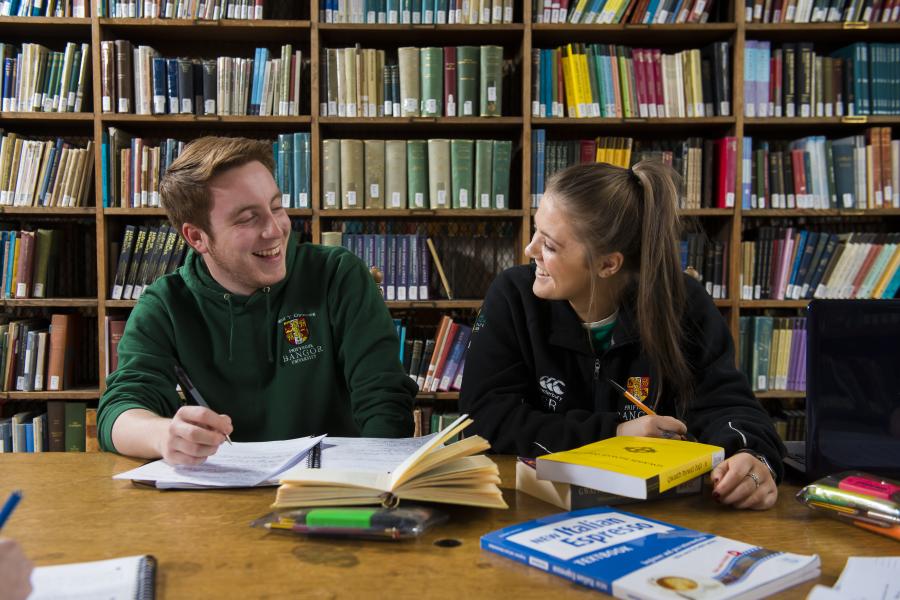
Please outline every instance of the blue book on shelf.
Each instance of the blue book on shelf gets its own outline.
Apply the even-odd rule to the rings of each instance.
[[[180,114],[178,76],[179,70],[178,61],[175,57],[167,60],[167,87],[169,102],[169,114]]]
[[[792,267],[791,272],[786,291],[786,299],[790,299],[793,295],[793,288],[797,283],[797,277],[802,260],[804,256],[806,243],[810,232],[806,230],[801,230],[799,233],[799,237]]]
[[[34,453],[34,440],[33,423],[29,422],[23,424],[25,435],[26,448],[25,451],[29,453]]]
[[[742,143],[742,172],[741,176],[742,194],[742,210],[749,210],[753,207],[751,206],[752,186],[752,162],[753,144],[752,137],[744,136]]]
[[[159,57],[153,57],[152,62],[152,114],[166,114],[167,79],[167,59]]]
[[[900,288],[900,267],[895,272],[890,282],[883,293],[881,297],[883,299],[890,299],[894,298]]]
[[[17,235],[16,231],[12,230],[7,235],[8,245],[3,246],[6,250],[6,264],[7,274],[3,294],[3,298],[10,298],[12,285],[15,257],[15,249],[17,242]]]
[[[607,507],[602,507],[557,514],[504,528],[481,537],[482,548],[585,586],[622,598],[676,598],[683,589],[702,590],[704,598],[760,597],[774,593],[820,575],[820,561],[817,555],[805,556],[770,550],[746,543],[681,527]]]

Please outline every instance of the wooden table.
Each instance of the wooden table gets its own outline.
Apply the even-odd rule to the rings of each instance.
[[[452,521],[417,540],[399,543],[310,539],[248,527],[250,521],[268,512],[275,488],[217,491],[159,491],[112,479],[113,474],[138,466],[139,461],[108,454],[49,453],[0,455],[0,503],[12,489],[23,489],[24,499],[3,530],[3,535],[16,538],[38,566],[150,553],[157,557],[160,567],[157,580],[159,598],[370,598],[519,598],[598,597],[595,592],[479,549],[481,534],[521,521],[557,512],[556,508],[514,490],[514,460],[510,457],[498,457],[510,511],[448,507]],[[736,511],[716,505],[707,495],[629,505],[626,510],[642,515],[776,549],[800,553],[820,553],[823,571],[818,583],[833,585],[849,555],[897,555],[900,549],[898,542],[813,514],[792,499],[797,487],[783,485],[777,507],[765,512]],[[786,592],[785,597],[804,598],[812,582]],[[452,548],[435,544],[448,538],[462,543]]]

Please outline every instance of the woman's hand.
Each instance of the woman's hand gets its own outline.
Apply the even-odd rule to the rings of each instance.
[[[687,428],[684,423],[672,417],[655,415],[647,415],[631,420],[622,423],[617,426],[616,436],[633,436],[650,437],[670,439],[683,439],[687,432]]]
[[[767,466],[750,453],[742,452],[732,456],[721,463],[713,470],[711,477],[713,484],[713,496],[718,502],[740,509],[764,510],[773,506],[777,499],[778,493],[777,486]]]

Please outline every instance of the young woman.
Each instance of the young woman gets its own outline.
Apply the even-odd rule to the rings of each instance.
[[[568,449],[613,436],[692,437],[725,448],[727,459],[712,472],[714,499],[739,508],[764,509],[774,505],[784,449],[771,422],[735,365],[733,342],[725,322],[701,284],[681,272],[678,248],[680,227],[676,210],[677,186],[674,171],[657,162],[644,161],[629,169],[598,163],[573,166],[551,177],[535,218],[535,233],[525,252],[535,264],[511,268],[500,275],[491,286],[475,324],[467,356],[460,406],[474,418],[473,431],[490,440],[494,452],[531,456]],[[617,383],[655,409],[659,416],[646,416],[613,385]]]

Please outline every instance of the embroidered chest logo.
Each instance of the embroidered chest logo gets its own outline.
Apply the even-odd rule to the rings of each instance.
[[[565,382],[557,378],[548,376],[541,376],[538,381],[540,389],[546,403],[546,408],[552,411],[556,411],[559,405],[563,400],[566,385]]]
[[[642,401],[646,400],[649,394],[650,379],[647,375],[643,377],[629,377],[627,381],[626,388],[630,393]]]
[[[281,364],[286,365],[297,365],[317,358],[324,350],[324,346],[310,341],[312,336],[311,331],[315,326],[316,313],[308,313],[306,314],[294,314],[285,316],[278,319],[278,325],[287,343],[283,348],[281,354]]]
[[[299,346],[308,340],[309,336],[309,330],[307,321],[305,317],[299,317],[288,320],[283,323],[283,332],[286,340],[293,346]]]

